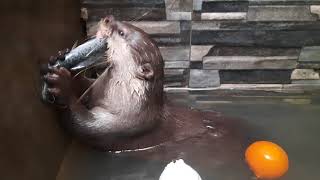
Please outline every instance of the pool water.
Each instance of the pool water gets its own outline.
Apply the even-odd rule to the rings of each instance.
[[[178,146],[173,145],[165,150],[183,154],[180,157],[187,157],[193,159],[195,163],[190,165],[198,171],[203,179],[240,180],[247,180],[255,179],[246,164],[242,153],[250,142],[254,140],[266,140],[274,142],[280,145],[287,151],[289,158],[290,164],[288,173],[283,177],[279,179],[283,180],[320,179],[319,162],[320,142],[318,138],[320,134],[320,96],[317,94],[288,94],[264,92],[208,91],[194,91],[192,92],[178,92],[168,93],[169,99],[176,105],[199,109],[220,112],[225,116],[232,117],[236,119],[240,119],[243,124],[247,124],[250,128],[247,129],[248,137],[248,141],[239,141],[235,138],[228,143],[224,142],[220,142],[212,136],[204,141],[197,142],[197,139],[192,139],[187,142],[183,142]],[[142,152],[137,156],[133,156],[128,153],[122,153],[118,154],[96,151],[75,142],[70,147],[61,166],[60,171],[57,177],[58,180],[95,180],[153,180],[158,179],[163,169],[168,162],[165,155],[154,158],[146,158]],[[241,149],[241,153],[235,152],[233,149],[238,147]],[[200,164],[209,164],[205,167],[197,165],[198,160]]]

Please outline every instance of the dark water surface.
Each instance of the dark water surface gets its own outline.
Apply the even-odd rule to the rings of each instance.
[[[169,144],[164,148],[156,148],[150,152],[126,153],[115,154],[95,151],[76,143],[72,144],[69,151],[66,156],[57,179],[62,180],[152,180],[158,179],[165,165],[175,158],[181,157],[199,172],[202,179],[241,180],[250,180],[254,178],[244,161],[244,151],[248,144],[256,140],[267,140],[272,141],[282,146],[287,152],[289,156],[290,165],[288,173],[280,180],[299,180],[303,179],[308,180],[320,179],[320,167],[319,162],[320,142],[318,139],[320,136],[320,95],[315,95],[287,94],[252,92],[205,92],[182,93],[169,93],[168,96],[175,104],[192,108],[220,112],[224,116],[232,117],[239,120],[243,126],[236,127],[245,134],[242,138],[237,136],[221,137],[219,136],[224,133],[218,130],[214,130],[200,137],[192,138],[182,142]],[[206,122],[210,125],[215,126],[210,122]]]

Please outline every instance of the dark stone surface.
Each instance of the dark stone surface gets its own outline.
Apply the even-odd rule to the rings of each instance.
[[[265,31],[261,30],[253,31],[249,31],[243,30],[245,31],[192,31],[192,45],[206,45],[213,44],[222,45],[245,46],[257,46],[280,47],[301,47],[306,45],[310,46],[320,44],[320,31]]]
[[[201,11],[193,11],[192,16],[192,20],[195,21],[200,21],[201,19]]]
[[[180,36],[181,29],[180,28],[180,22],[174,21],[125,21],[141,29],[147,33],[151,36],[155,37],[159,37],[164,36],[164,37],[173,35],[178,36]],[[88,22],[86,26],[87,30],[87,35],[90,36],[95,35],[98,27],[98,21],[94,21],[92,22]]]
[[[168,87],[179,87],[186,86],[187,84],[187,75],[189,71],[188,69],[165,69],[164,71],[165,75],[165,79],[164,81],[165,85],[163,86]]]
[[[154,39],[158,46],[169,46],[178,45],[182,45],[186,44],[186,42],[182,40],[180,36],[178,35],[164,35],[160,36],[150,36]]]
[[[159,48],[164,61],[189,61],[190,57],[190,47],[188,46],[169,46],[165,47],[161,47]]]
[[[281,6],[283,5],[276,6],[272,5],[274,6],[249,6],[247,17],[247,21],[316,21],[318,18],[318,16],[310,13],[310,6],[293,6],[295,5],[287,6]]]
[[[304,69],[320,69],[320,63],[316,63],[306,62],[299,62],[297,66],[297,68]]]
[[[191,12],[193,9],[193,0],[165,0],[166,4],[166,8],[167,10],[173,12],[171,11],[176,12]]]
[[[249,5],[315,5],[320,4],[320,1],[318,0],[262,0],[264,1],[258,0],[249,0]]]
[[[179,11],[192,11],[193,9],[193,1],[195,0],[180,0],[179,3]],[[172,1],[176,1],[178,0],[174,0]]]
[[[201,61],[190,61],[190,69],[203,69],[203,62]]]
[[[180,33],[178,34],[162,34],[164,33],[158,34],[150,34],[150,38],[151,37],[157,42],[158,46],[185,46],[190,44],[190,40],[191,22],[189,21],[180,21]],[[173,22],[175,22],[174,20]]]
[[[250,47],[224,46],[216,46],[212,48],[211,48],[207,55],[205,56],[299,56],[300,52],[300,48],[277,48],[257,47]]]
[[[304,47],[301,51],[300,57],[299,58],[299,62],[307,62],[316,63],[320,63],[320,46],[314,46],[310,47]]]
[[[202,88],[215,87],[220,86],[220,82],[219,73],[217,70],[212,70],[194,69],[190,69],[189,86],[189,87],[194,88]]]
[[[285,31],[293,30],[297,30],[295,31],[302,30],[306,31],[309,30],[320,30],[320,21],[310,22],[307,21],[303,22],[235,22],[229,22],[225,21],[227,22],[220,22],[219,30],[224,30],[249,30],[253,31],[258,30],[274,30],[272,31],[281,30],[287,30]]]
[[[165,61],[165,68],[170,69],[179,69],[181,68],[186,69],[190,67],[190,61],[184,61],[178,60],[180,61]]]
[[[203,58],[203,68],[206,69],[227,70],[237,70],[244,69],[242,70],[255,69],[292,69],[296,68],[298,56],[266,56],[268,57],[262,56],[207,56]]]
[[[320,84],[320,80],[292,80],[292,84]]]
[[[287,84],[291,83],[291,79],[290,79],[292,71],[293,70],[220,70],[219,72],[220,76],[220,80],[221,84]]]
[[[117,1],[111,0],[107,0],[103,1],[99,0],[82,0],[82,5],[83,7],[92,8],[106,8],[115,7],[117,8],[122,7],[120,8],[127,7],[146,7],[161,8],[165,8],[165,4],[164,0],[115,0]]]
[[[319,73],[320,72],[318,72],[313,69],[296,69],[292,72],[291,77],[291,79],[294,80],[320,80]]]
[[[161,8],[157,8],[137,7],[131,7],[127,8],[92,8],[88,9],[89,18],[88,21],[98,21],[102,18],[108,15],[112,15],[118,20],[125,20],[129,21],[134,20],[140,20],[138,21],[145,20],[165,20],[166,18],[165,9]]]
[[[190,32],[191,28],[191,22],[189,21],[180,21],[180,27],[181,31],[186,32]]]
[[[202,3],[202,12],[246,12],[248,9],[248,1],[243,1],[239,0],[241,1],[206,1]]]
[[[120,20],[127,20],[138,19],[138,21],[155,21],[180,23],[180,29],[177,30],[179,26],[175,25],[173,29],[168,26],[164,28],[160,27],[161,31],[155,29],[159,26],[149,25],[148,28],[153,32],[149,35],[157,42],[158,46],[167,46],[171,47],[175,46],[206,45],[215,46],[205,56],[240,56],[249,56],[270,57],[274,56],[289,57],[299,57],[301,48],[307,46],[318,46],[320,43],[320,22],[315,14],[311,14],[309,7],[311,5],[320,5],[320,0],[218,0],[197,2],[190,0],[119,0],[115,1],[105,0],[82,0],[82,6],[88,8],[89,14],[89,24],[108,14],[112,14]],[[192,69],[202,70],[204,65],[202,61],[202,57],[199,57],[188,65],[186,62],[174,62],[189,59],[181,58],[187,56],[171,52],[163,59],[175,61],[166,63],[166,67],[175,70],[189,67]],[[201,13],[238,13],[250,11],[251,7],[251,13],[249,21],[243,20],[239,21],[229,20],[201,20]],[[265,63],[258,67],[261,68],[261,74],[257,73],[255,75],[267,80],[266,82],[277,82],[271,76],[269,81],[267,76],[273,74],[263,70],[269,67]],[[178,81],[170,80],[170,86],[185,86],[188,78],[184,73],[180,73],[181,78]],[[320,65],[316,63],[304,62],[299,62],[298,68],[307,68],[320,69]],[[225,67],[227,71],[239,65],[230,61],[230,66]],[[180,20],[186,18],[191,11],[192,13],[192,21],[186,20]],[[250,73],[258,72],[255,66],[247,66],[252,69]],[[177,78],[179,74],[177,70],[171,77]],[[249,79],[250,82],[258,82],[258,80]],[[275,62],[273,67],[278,67],[278,62]],[[243,81],[240,77],[233,81]],[[279,66],[282,71],[286,66]],[[279,64],[284,62],[279,60]],[[146,13],[143,17],[139,16]],[[239,74],[245,74],[244,71]]]
[[[190,37],[191,31],[191,21],[180,21],[180,27],[181,31],[180,36],[182,40],[182,43],[185,45],[190,45],[190,41],[191,41]]]
[[[193,61],[200,61],[202,62],[204,55],[205,57],[212,48],[213,46],[214,45],[204,46],[199,45],[201,46],[195,45],[197,46],[191,46],[190,59],[191,63]]]
[[[247,13],[245,12],[209,12],[207,13],[201,13],[201,20],[208,21],[206,20],[215,21],[242,21],[246,20],[247,16]]]

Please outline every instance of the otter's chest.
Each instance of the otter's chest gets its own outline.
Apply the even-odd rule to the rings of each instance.
[[[122,109],[129,106],[138,106],[145,98],[145,91],[146,85],[140,80],[136,78],[132,73],[128,72],[118,72],[112,71],[105,75],[108,76],[101,80],[92,90],[90,100],[91,98],[91,104],[102,104],[110,108],[115,109]]]

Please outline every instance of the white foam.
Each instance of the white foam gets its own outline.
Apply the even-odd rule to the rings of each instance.
[[[166,166],[159,179],[160,180],[201,180],[201,178],[199,174],[190,166],[185,163],[184,162],[182,159],[180,159],[170,163]]]

